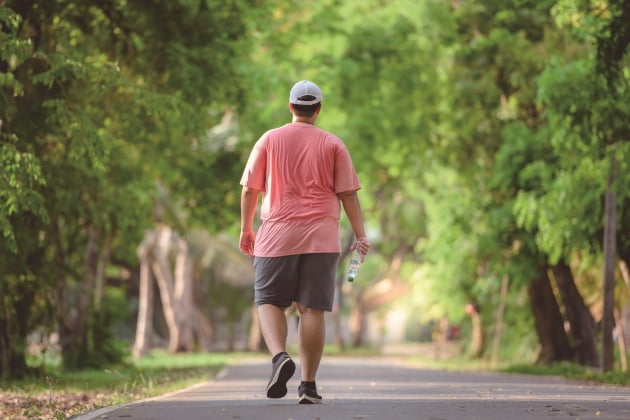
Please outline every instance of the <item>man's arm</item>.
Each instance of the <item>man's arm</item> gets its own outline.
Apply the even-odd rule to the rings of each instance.
[[[356,191],[346,191],[337,194],[341,201],[345,212],[348,217],[356,239],[359,243],[360,251],[364,256],[369,250],[370,246],[370,242],[367,237],[365,231],[362,213],[359,200]]]
[[[239,245],[242,252],[253,257],[255,235],[253,228],[253,221],[257,205],[260,190],[253,189],[245,186],[244,185],[241,196],[241,224],[240,241]]]

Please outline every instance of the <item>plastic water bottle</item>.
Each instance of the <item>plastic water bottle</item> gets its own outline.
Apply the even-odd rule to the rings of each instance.
[[[359,271],[361,263],[362,255],[358,247],[352,251],[350,263],[348,268],[347,279],[349,282],[353,282],[357,275]]]

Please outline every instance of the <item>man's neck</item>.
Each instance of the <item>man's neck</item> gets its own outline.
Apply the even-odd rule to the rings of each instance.
[[[307,117],[295,116],[294,114],[292,121],[294,123],[298,122],[311,124],[314,125],[316,120],[316,116],[311,117]]]

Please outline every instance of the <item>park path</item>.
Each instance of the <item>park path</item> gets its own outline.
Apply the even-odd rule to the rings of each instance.
[[[298,372],[289,382],[289,394],[283,399],[273,400],[265,398],[265,389],[270,369],[268,361],[254,360],[226,368],[214,380],[174,393],[153,399],[99,410],[72,418],[78,420],[108,419],[157,420],[356,420],[364,419],[377,420],[532,420],[536,419],[573,420],[630,420],[630,388],[592,385],[568,381],[560,378],[514,375],[480,372],[452,372],[407,366],[395,358],[355,358],[325,357],[320,368],[318,385],[325,402],[320,405],[298,405],[296,392],[299,379]]]

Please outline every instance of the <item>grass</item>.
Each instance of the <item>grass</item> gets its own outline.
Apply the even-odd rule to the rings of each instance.
[[[503,372],[510,373],[534,375],[549,376],[559,376],[575,380],[604,384],[624,386],[630,386],[630,372],[624,372],[619,370],[615,370],[603,373],[596,369],[587,367],[572,363],[563,362],[550,365],[513,365],[500,370]]]
[[[178,383],[192,377],[196,379],[212,377],[215,373],[237,355],[229,356],[223,353],[209,354],[183,354],[171,355],[163,351],[156,350],[144,358],[134,361],[130,360],[128,364],[112,368],[62,372],[57,366],[47,367],[47,378],[30,378],[5,384],[3,388],[11,390],[24,390],[35,391],[48,390],[51,386],[58,387],[71,391],[88,391],[101,390],[130,392],[144,390],[150,393],[155,388],[170,387],[169,383]]]
[[[183,354],[171,355],[163,351],[156,351],[143,358],[115,368],[96,370],[85,370],[74,372],[62,372],[56,366],[47,367],[45,377],[35,377],[7,383],[0,383],[0,419],[65,419],[72,415],[89,411],[107,406],[145,399],[187,387],[211,379],[228,363],[243,357],[240,353]]]
[[[485,359],[473,359],[463,355],[458,355],[440,359],[431,358],[421,355],[408,355],[403,357],[409,365],[419,366],[431,369],[437,369],[453,371],[487,371],[494,370]]]
[[[592,383],[623,386],[630,386],[630,372],[624,372],[620,370],[615,370],[603,373],[599,369],[568,362],[561,362],[550,365],[544,364],[515,364],[504,362],[498,366],[491,366],[487,360],[481,359],[471,359],[462,354],[447,359],[437,360],[421,356],[409,356],[404,359],[410,364],[429,368],[462,371],[493,371],[505,373],[531,375],[564,377],[564,378]]]
[[[376,347],[365,346],[357,348],[352,348],[348,347],[342,348],[336,345],[327,344],[324,349],[324,357],[329,356],[336,356],[359,357],[377,357],[383,355],[380,349]],[[299,350],[296,344],[295,346],[291,346],[286,350],[291,354],[298,354]]]

